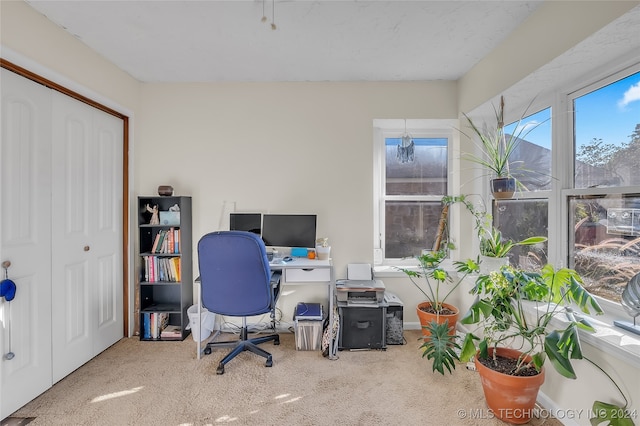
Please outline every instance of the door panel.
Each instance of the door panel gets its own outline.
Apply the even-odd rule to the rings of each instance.
[[[90,288],[96,284],[90,273],[93,267],[90,216],[97,214],[92,209],[90,182],[94,180],[95,171],[90,163],[93,156],[92,135],[92,116],[93,108],[58,93],[53,94],[53,165],[52,232],[54,244],[52,270],[52,302],[55,307],[52,318],[53,352],[53,382],[57,382],[93,356],[92,331],[94,327],[93,319],[95,315]]]
[[[91,227],[92,244],[90,250],[95,260],[94,270],[96,286],[94,292],[96,331],[93,341],[93,351],[96,355],[123,337],[123,319],[122,242],[122,216],[123,202],[122,195],[123,175],[123,121],[117,118],[94,110],[93,122],[94,136],[97,146],[94,167],[96,174],[95,183],[89,190],[96,196],[91,205],[92,218]]]
[[[122,266],[122,167],[123,121],[91,107],[72,100],[61,94],[54,94],[54,113],[53,194],[53,237],[62,249],[53,251],[53,302],[65,308],[59,315],[54,309],[53,378],[56,382],[103,350],[123,337]]]
[[[11,261],[7,274],[17,285],[16,297],[10,302],[0,300],[0,418],[6,417],[51,386],[51,216],[51,145],[50,141],[51,115],[51,90],[2,68],[1,72],[2,86],[2,130],[0,150],[0,261]],[[10,351],[16,355],[8,361],[5,356]]]

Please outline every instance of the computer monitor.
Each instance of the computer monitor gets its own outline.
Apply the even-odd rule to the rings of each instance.
[[[237,213],[233,212],[235,213],[230,213],[230,230],[246,231],[261,235],[261,227],[262,217],[261,213]]]
[[[308,214],[264,214],[263,218],[262,237],[266,246],[277,247],[288,247],[311,248],[315,247],[316,235],[316,225],[317,219],[316,215]]]

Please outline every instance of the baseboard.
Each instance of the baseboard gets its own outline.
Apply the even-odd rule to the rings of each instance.
[[[566,416],[561,416],[564,418],[559,418],[558,414],[565,413],[568,411],[557,405],[554,401],[541,391],[539,391],[538,395],[537,402],[540,406],[544,407],[544,417],[548,417],[548,415],[552,415],[565,426],[579,426],[579,424],[573,419]]]

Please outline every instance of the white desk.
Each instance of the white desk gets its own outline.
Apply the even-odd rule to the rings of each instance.
[[[280,259],[274,259],[270,264],[271,270],[281,270],[282,274],[280,286],[293,285],[327,285],[328,289],[329,307],[329,311],[328,316],[330,329],[335,321],[334,315],[335,293],[335,281],[332,264],[332,260],[321,260],[295,257],[290,262],[285,262]],[[338,335],[329,340],[329,359],[334,360],[338,358],[337,353],[337,343]],[[196,279],[198,310],[200,310],[201,303],[200,294],[200,284],[199,279]],[[202,342],[197,338],[197,358],[200,359],[202,348]]]
[[[323,260],[295,257],[290,262],[285,262],[280,259],[274,259],[270,264],[271,270],[282,270],[281,285],[328,285],[329,311],[328,315],[329,321],[329,328],[333,327],[334,319],[334,308],[335,298],[334,294],[335,284],[332,262],[331,260]],[[332,360],[337,359],[337,336],[329,340],[329,354],[328,358]]]

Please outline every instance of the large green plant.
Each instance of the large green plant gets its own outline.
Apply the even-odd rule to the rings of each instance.
[[[582,279],[575,270],[567,268],[556,269],[551,265],[545,265],[540,272],[527,272],[508,266],[503,266],[500,270],[478,276],[471,293],[477,295],[476,300],[460,322],[469,325],[476,324],[481,332],[482,338],[468,332],[462,345],[461,360],[468,361],[475,356],[485,359],[489,358],[489,348],[516,344],[522,355],[518,360],[514,373],[524,368],[533,367],[539,372],[548,359],[558,373],[565,377],[575,379],[576,375],[571,360],[583,358],[578,330],[595,331],[586,319],[574,315],[572,307],[576,307],[586,314],[602,314],[603,310],[598,303],[584,287]],[[593,405],[602,409],[614,409],[614,405],[598,401]]]
[[[441,266],[447,255],[447,251],[443,249],[438,251],[424,253],[416,258],[418,261],[418,268],[396,268],[406,274],[417,289],[423,294],[425,298],[431,305],[436,314],[440,313],[443,308],[443,304],[456,288],[459,286],[466,276],[479,270],[477,262],[470,259],[464,262],[455,262],[458,272],[455,278]]]
[[[441,266],[446,257],[447,249],[437,251],[425,253],[417,257],[418,263],[418,269],[398,268],[407,275],[416,288],[422,293],[435,312],[436,317],[441,314],[444,308],[443,304],[452,293],[463,281],[466,276],[479,270],[478,261],[471,260],[454,262],[457,272],[455,278]],[[432,370],[444,374],[445,367],[450,373],[459,359],[457,351],[461,349],[457,341],[457,336],[450,334],[450,324],[446,321],[440,325],[437,319],[424,327],[430,334],[422,337],[423,356],[432,361]]]

